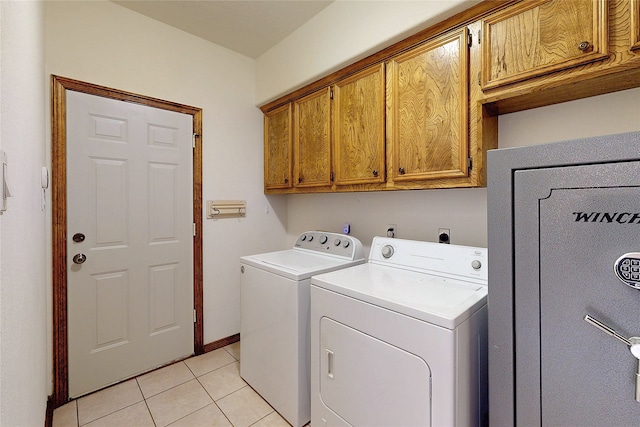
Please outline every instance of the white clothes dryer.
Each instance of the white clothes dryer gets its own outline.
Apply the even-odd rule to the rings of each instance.
[[[292,249],[249,256],[241,257],[241,348],[240,367],[241,377],[293,426],[298,427],[310,422],[310,381],[309,292],[312,275],[336,270],[365,262],[363,246],[359,240],[350,236],[326,232],[310,231],[300,235]]]
[[[487,249],[483,248],[374,237],[368,263],[338,271],[313,276],[311,290],[311,347],[312,427],[353,426],[357,427],[388,426],[477,426],[487,422]]]

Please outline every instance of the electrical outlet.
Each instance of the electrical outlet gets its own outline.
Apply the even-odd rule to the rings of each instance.
[[[439,228],[438,231],[438,239],[439,243],[444,243],[449,244],[450,242],[450,229],[446,228]]]
[[[396,237],[397,233],[397,225],[395,224],[388,224],[386,234],[387,237],[392,237],[392,238]]]

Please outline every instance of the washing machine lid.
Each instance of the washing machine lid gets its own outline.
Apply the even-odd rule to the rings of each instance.
[[[241,263],[274,273],[275,274],[286,277],[292,280],[302,280],[309,279],[312,275],[324,273],[339,269],[364,263],[365,259],[350,260],[344,258],[296,249],[286,250],[241,257]]]
[[[368,263],[337,271],[313,276],[311,281],[312,285],[332,291],[449,329],[454,329],[468,318],[486,303],[487,289],[486,285],[384,266]]]

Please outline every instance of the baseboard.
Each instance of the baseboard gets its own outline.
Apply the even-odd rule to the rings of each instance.
[[[51,395],[52,396],[48,396],[46,408],[44,427],[52,427],[53,423],[53,415],[54,407],[53,396]]]
[[[206,353],[240,341],[240,333],[234,335],[212,342],[204,345],[204,352]]]

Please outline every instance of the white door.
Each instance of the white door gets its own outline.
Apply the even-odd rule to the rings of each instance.
[[[183,357],[193,354],[193,217],[192,116],[189,115],[66,90],[67,134],[67,263],[69,368],[69,397],[76,397]]]

